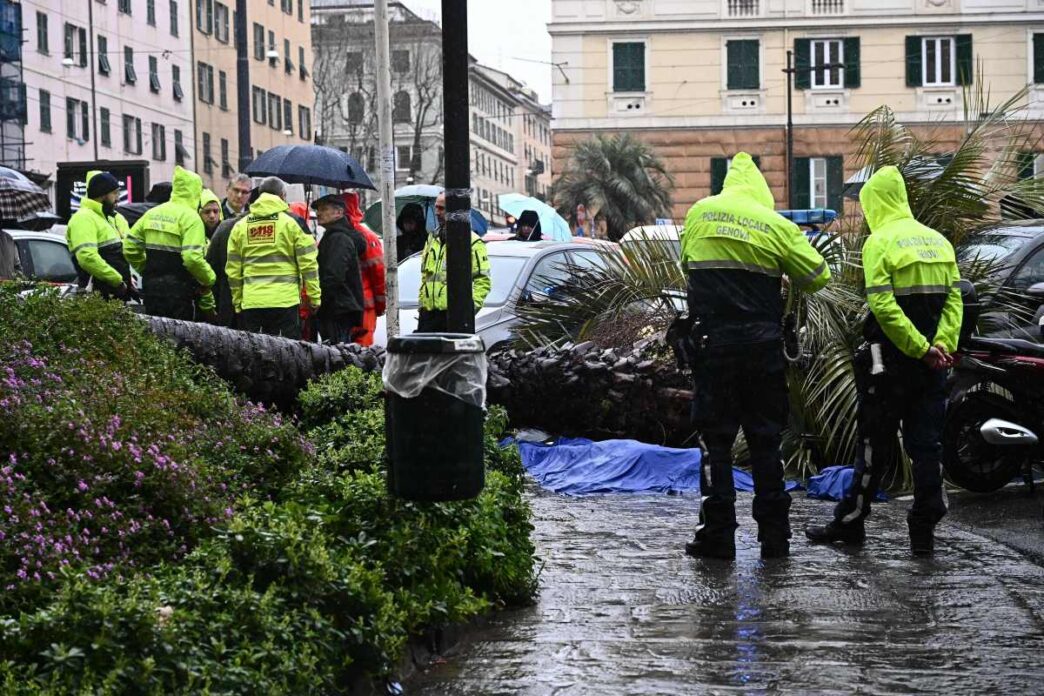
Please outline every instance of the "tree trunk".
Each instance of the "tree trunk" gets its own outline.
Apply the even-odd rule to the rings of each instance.
[[[236,390],[253,401],[274,405],[287,411],[294,408],[297,395],[313,378],[351,366],[366,370],[377,370],[382,367],[384,350],[379,348],[365,348],[356,344],[324,345],[229,329],[208,324],[146,316],[146,320],[154,333],[187,350],[195,361],[211,367]]]
[[[508,409],[513,425],[535,427],[553,434],[596,438],[629,438],[675,446],[692,446],[694,428],[690,424],[692,390],[691,377],[677,368],[671,349],[661,341],[646,340],[629,349],[600,349],[590,342],[558,349],[543,348],[527,353],[509,351],[491,356],[488,386],[490,402],[504,405]]]

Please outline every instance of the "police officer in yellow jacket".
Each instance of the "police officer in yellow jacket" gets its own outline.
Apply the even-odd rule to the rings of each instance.
[[[448,330],[446,269],[445,204],[445,195],[440,193],[435,202],[435,213],[439,224],[438,229],[429,235],[423,249],[421,263],[421,284],[419,295],[418,332],[444,332]],[[491,288],[490,266],[484,242],[472,231],[471,238],[472,292],[475,311],[480,310]]]
[[[741,425],[748,443],[755,488],[753,515],[758,524],[762,558],[785,556],[789,553],[789,494],[785,492],[781,456],[781,434],[788,416],[788,395],[784,373],[782,276],[789,276],[791,288],[813,293],[828,284],[829,268],[796,225],[774,212],[774,199],[763,177],[747,153],[734,156],[721,193],[698,201],[688,212],[681,238],[681,260],[687,273],[689,311],[698,321],[694,338],[699,345],[699,359],[694,367],[695,387],[693,418],[703,440],[700,523],[686,550],[689,555],[729,559],[735,557],[735,498],[731,451]]]
[[[105,297],[116,297],[126,300],[133,291],[129,265],[123,255],[122,236],[117,227],[115,206],[119,195],[119,183],[109,172],[89,172],[87,178],[87,191],[81,202],[79,210],[71,216],[67,229],[67,243],[77,268],[79,287],[85,287],[92,278],[93,287]]]
[[[885,167],[874,174],[860,191],[860,200],[871,233],[863,245],[863,262],[867,297],[871,312],[864,326],[865,345],[856,353],[855,366],[859,400],[860,445],[851,485],[835,510],[833,521],[825,526],[807,528],[806,535],[815,542],[863,545],[865,538],[864,522],[883,474],[894,459],[897,429],[902,425],[904,446],[913,463],[914,501],[907,517],[912,553],[926,556],[934,550],[934,527],[946,512],[941,465],[941,434],[946,398],[945,384],[950,353],[956,350],[963,314],[958,270],[952,246],[942,235],[916,221],[911,213],[904,181],[896,167]]]
[[[172,182],[172,193],[169,201],[148,210],[133,226],[124,244],[124,254],[130,263],[142,276],[145,311],[151,315],[186,320],[194,320],[196,297],[200,298],[200,307],[205,311],[212,311],[214,304],[211,289],[215,281],[215,274],[203,257],[206,244],[203,222],[197,214],[203,182],[197,174],[176,165]]]
[[[318,309],[321,303],[316,243],[288,213],[285,184],[278,177],[268,177],[259,184],[260,196],[249,207],[249,214],[234,226],[229,238],[226,271],[239,329],[298,339],[302,338],[299,308],[303,287],[312,309]]]

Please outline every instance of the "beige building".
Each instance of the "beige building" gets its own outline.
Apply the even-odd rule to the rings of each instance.
[[[1044,123],[1044,0],[552,0],[553,62],[563,68],[555,71],[553,88],[554,172],[562,171],[571,144],[597,133],[629,131],[654,146],[677,179],[673,215],[680,219],[694,201],[719,189],[732,154],[744,149],[758,158],[781,207],[840,207],[842,182],[858,168],[849,130],[870,111],[883,104],[890,105],[904,123],[923,124],[922,134],[935,133],[942,151],[960,136],[964,84],[982,80],[997,102],[1032,84],[1026,118]],[[794,54],[794,174],[791,195],[786,195],[787,52]]]
[[[193,76],[195,83],[196,136],[193,160],[185,165],[201,174],[206,185],[223,197],[225,180],[239,168],[238,117],[241,109],[247,109],[251,120],[251,158],[276,145],[312,143],[314,138],[313,117],[314,94],[310,70],[312,58],[310,12],[307,0],[252,0],[247,3],[247,50],[249,59],[250,103],[241,105],[238,100],[236,50],[234,31],[235,1],[193,0],[192,5],[193,35]]]

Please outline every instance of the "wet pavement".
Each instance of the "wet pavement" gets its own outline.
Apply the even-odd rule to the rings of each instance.
[[[791,518],[796,532],[790,559],[761,561],[748,496],[742,493],[737,507],[741,515],[736,562],[689,559],[682,547],[691,537],[697,503],[696,497],[622,496],[573,499],[537,492],[532,496],[538,552],[544,560],[540,598],[534,607],[496,614],[453,654],[406,684],[406,694],[531,694],[536,695],[613,694],[819,693],[852,694],[971,693],[1044,694],[1044,569],[1005,545],[945,523],[938,529],[936,557],[927,561],[909,556],[903,503],[879,504],[868,523],[868,546],[862,552],[808,545],[800,533],[808,520],[823,520],[832,505],[796,495]]]

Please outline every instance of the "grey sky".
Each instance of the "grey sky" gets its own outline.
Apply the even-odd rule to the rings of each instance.
[[[551,98],[551,65],[524,61],[551,61],[551,42],[546,26],[550,19],[551,0],[469,0],[468,5],[469,50],[480,62],[505,71],[524,82],[536,91],[543,103],[549,103]],[[441,0],[400,0],[408,7],[420,16],[441,22]]]

